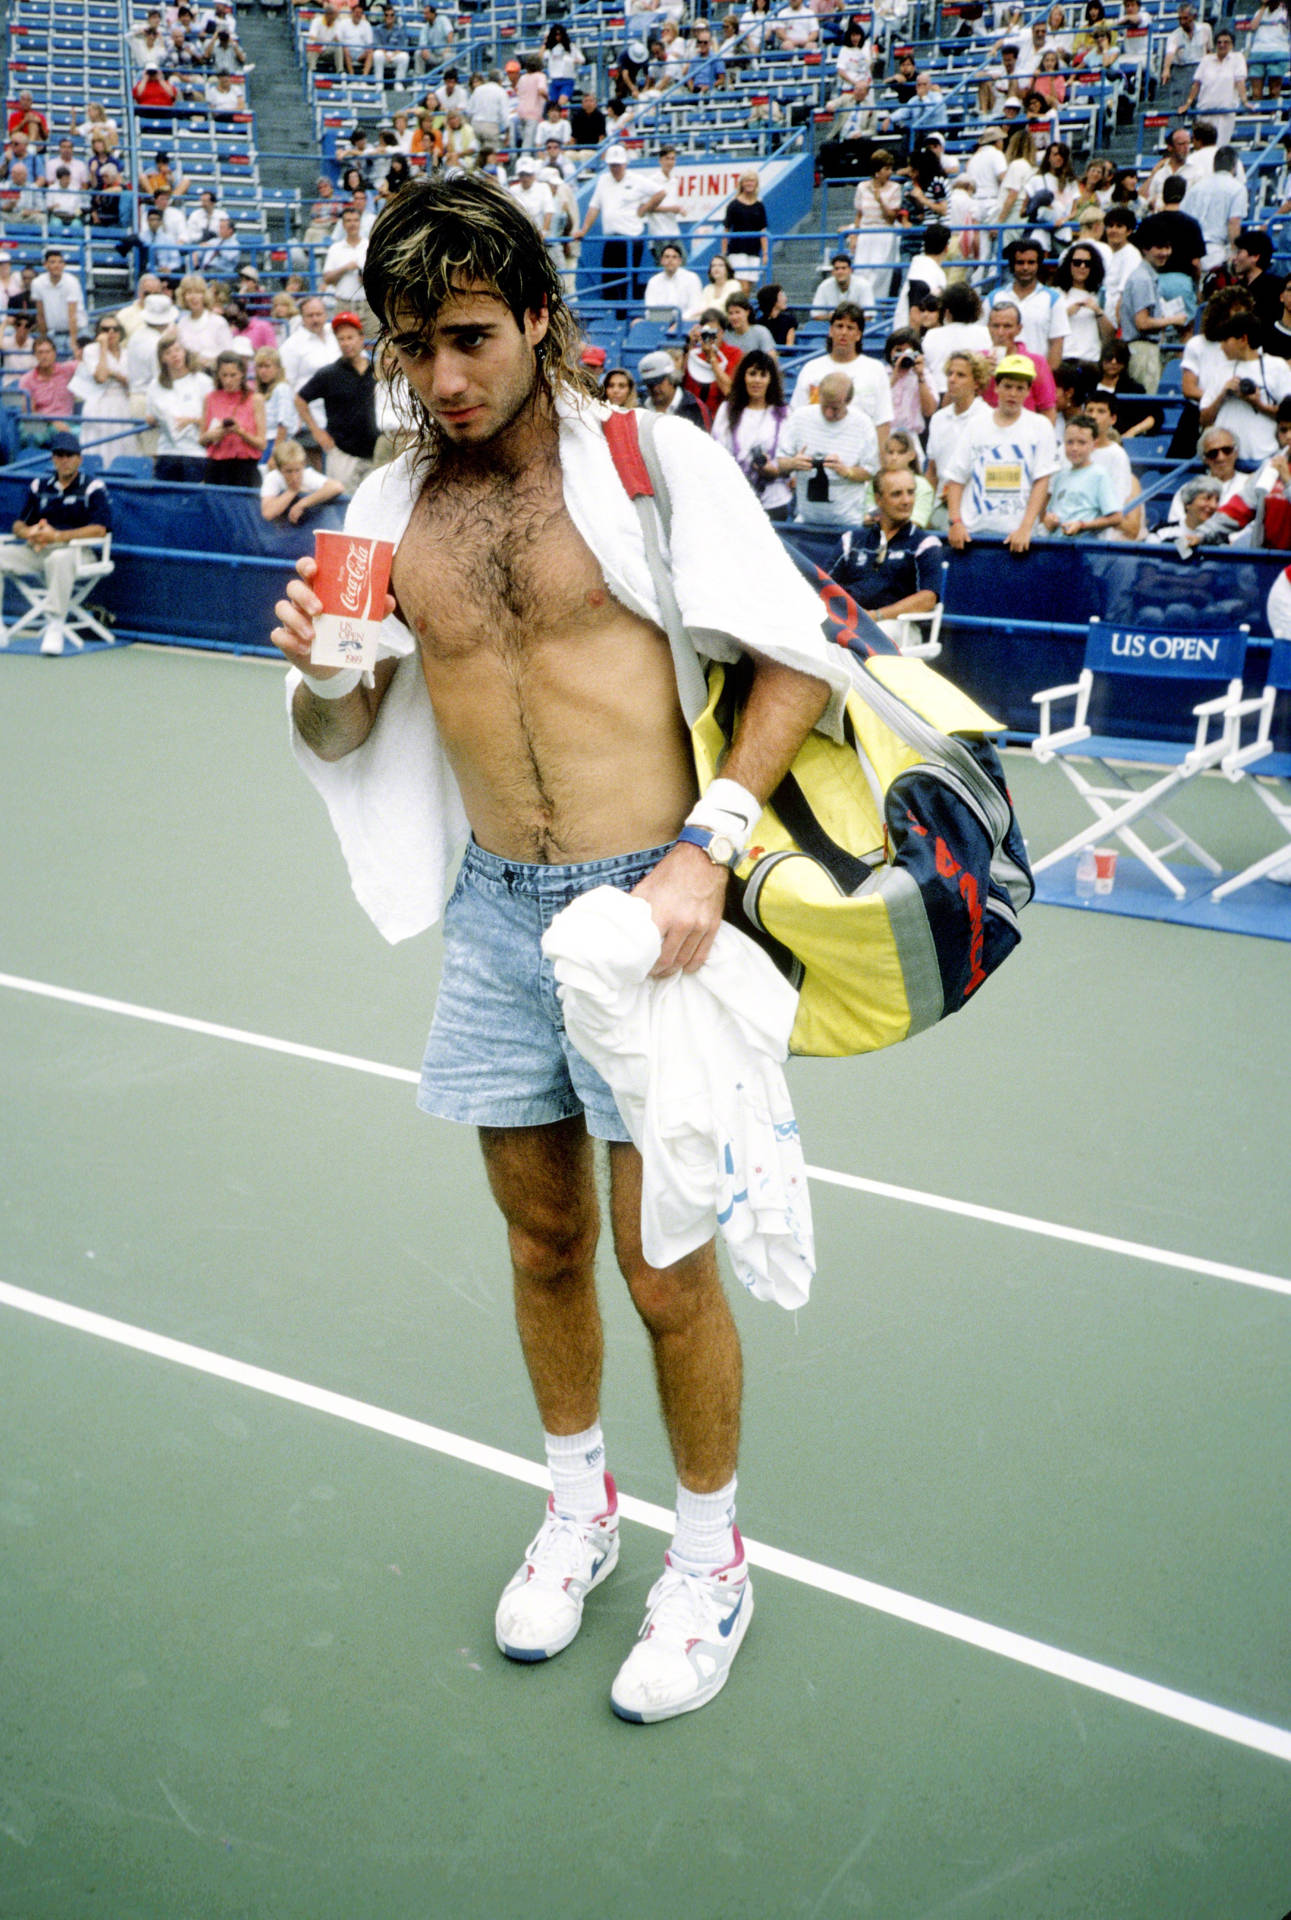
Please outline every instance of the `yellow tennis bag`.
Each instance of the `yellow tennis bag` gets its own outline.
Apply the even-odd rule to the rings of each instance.
[[[842,648],[854,683],[845,703],[843,742],[812,732],[766,806],[736,872],[748,926],[800,992],[790,1051],[805,1055],[840,1056],[875,1050],[923,1031],[965,1004],[1019,942],[1018,914],[1035,889],[997,753],[988,736],[1001,728],[965,694],[919,659],[902,656],[837,583],[795,553],[796,564],[818,585],[824,629]],[[707,676],[682,624],[654,518],[668,525],[668,493],[652,447],[650,414],[620,413],[606,427],[619,475],[638,509],[673,651],[684,708],[693,715],[692,742],[701,793],[722,768],[752,669],[708,663]]]

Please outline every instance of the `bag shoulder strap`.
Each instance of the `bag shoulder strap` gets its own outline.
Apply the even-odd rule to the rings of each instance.
[[[655,418],[649,411],[635,410],[614,411],[604,423],[605,437],[619,477],[637,512],[643,532],[647,561],[654,582],[671,650],[680,703],[688,725],[693,726],[708,704],[705,669],[686,630],[663,547],[671,527],[671,500],[654,442]]]

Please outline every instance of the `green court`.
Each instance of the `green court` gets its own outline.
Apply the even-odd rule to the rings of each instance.
[[[796,1317],[738,1298],[748,1386],[740,1497],[759,1610],[726,1692],[704,1712],[653,1728],[617,1722],[607,1696],[657,1570],[673,1485],[640,1328],[607,1263],[606,1437],[628,1517],[619,1572],[591,1601],[580,1640],[548,1667],[514,1668],[492,1646],[493,1604],[541,1516],[541,1442],[512,1329],[504,1246],[470,1133],[419,1117],[411,1099],[439,964],[433,938],[388,950],[354,904],[324,812],[289,759],[279,671],[262,663],[133,649],[76,661],[0,661],[4,828],[0,1004],[0,1661],[0,1915],[21,1920],[618,1920],[834,1920],[1280,1920],[1291,1906],[1290,1436],[1291,1282],[1286,945],[1052,908],[1029,909],[1022,950],[963,1018],[882,1057],[790,1069],[813,1185],[819,1267],[811,1304]],[[1071,818],[1060,780],[1012,755],[1017,809],[1036,846],[1052,845]],[[1241,795],[1207,780],[1189,792],[1217,852],[1243,862]]]

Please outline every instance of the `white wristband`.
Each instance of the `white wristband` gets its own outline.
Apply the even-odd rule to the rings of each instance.
[[[338,700],[346,696],[360,685],[363,677],[361,670],[357,668],[341,669],[333,676],[323,679],[317,678],[302,670],[302,680],[316,698],[326,701]]]
[[[729,779],[719,778],[712,781],[701,798],[687,815],[686,824],[729,836],[740,853],[745,850],[762,811],[762,805],[751,792]]]

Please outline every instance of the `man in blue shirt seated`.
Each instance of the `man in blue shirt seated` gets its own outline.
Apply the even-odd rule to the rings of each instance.
[[[898,645],[903,638],[902,622],[905,617],[931,612],[937,604],[943,544],[937,536],[914,523],[915,475],[909,470],[882,468],[874,478],[877,518],[866,526],[845,531],[828,572]]]
[[[101,538],[111,532],[111,513],[106,489],[99,478],[88,479],[82,474],[80,444],[72,433],[58,431],[50,441],[54,473],[32,480],[23,509],[12,528],[13,539],[0,541],[0,574],[44,575],[49,614],[41,643],[41,653],[58,654],[64,650],[66,623],[78,561],[77,540]]]

